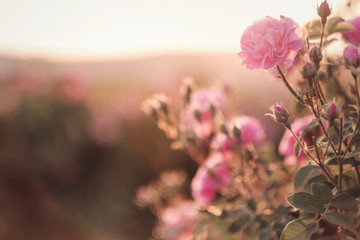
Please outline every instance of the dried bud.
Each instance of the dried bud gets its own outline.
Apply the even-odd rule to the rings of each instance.
[[[198,110],[196,109],[193,114],[194,114],[195,119],[199,122],[202,122],[202,113]]]
[[[310,51],[310,59],[313,63],[317,64],[321,62],[322,58],[323,57],[320,49],[316,46],[314,46]]]
[[[272,114],[267,114],[270,116],[277,122],[281,124],[285,124],[287,127],[289,124],[288,120],[289,118],[289,114],[287,110],[282,106],[278,105],[275,105],[270,108],[272,110]]]
[[[360,56],[358,51],[355,46],[354,46],[350,44],[344,49],[343,55],[344,57],[344,62],[345,66],[350,67],[352,66],[356,68],[360,65]]]
[[[302,69],[302,77],[305,79],[310,80],[314,78],[316,73],[316,71],[314,65],[311,63],[309,62],[305,64]]]
[[[327,117],[330,122],[337,118],[340,112],[335,103],[332,103],[328,105],[326,109],[326,115]]]
[[[220,131],[226,135],[230,134],[228,132],[228,131],[227,127],[223,124],[221,124],[220,129]]]
[[[189,103],[191,99],[191,95],[196,87],[195,83],[194,82],[193,78],[189,77],[182,79],[182,85],[180,89],[180,93],[182,97],[183,96],[184,99],[186,104],[188,104]]]
[[[321,18],[322,24],[325,25],[327,17],[331,14],[331,10],[333,10],[329,7],[329,3],[328,5],[327,0],[326,0],[320,4],[321,5],[317,7],[317,10],[318,14]]]
[[[233,128],[232,134],[233,132],[233,134],[240,143],[241,141],[241,130],[235,126]]]

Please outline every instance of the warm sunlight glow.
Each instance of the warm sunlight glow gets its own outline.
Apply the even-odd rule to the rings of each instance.
[[[235,52],[239,51],[239,41],[242,31],[254,21],[268,15],[276,17],[283,15],[291,16],[295,21],[301,24],[315,15],[318,1],[314,0],[295,1],[281,0],[260,0],[256,1],[234,0],[221,1],[189,0],[176,1],[160,0],[147,1],[143,0],[108,0],[104,1],[86,0],[69,1],[71,0],[53,1],[37,0],[31,1],[15,0],[4,2],[0,9],[0,53],[6,54],[42,57],[68,58],[109,57],[125,57],[131,55],[137,55],[172,52],[207,51]],[[338,2],[334,0],[329,3],[337,6]]]

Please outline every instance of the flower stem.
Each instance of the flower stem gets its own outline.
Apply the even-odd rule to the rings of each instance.
[[[305,104],[303,100],[294,90],[290,85],[282,71],[278,65],[276,65],[277,69],[277,70],[279,73],[285,85],[294,97],[296,97],[296,98],[300,103]]]
[[[317,164],[324,173],[328,178],[331,183],[336,187],[337,186],[336,184],[320,160],[318,161],[316,161],[314,157],[306,150],[304,146],[296,135],[291,128],[288,128],[294,138],[306,155]]]

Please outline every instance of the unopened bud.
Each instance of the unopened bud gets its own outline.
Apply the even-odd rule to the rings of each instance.
[[[326,115],[329,121],[332,121],[337,118],[340,112],[335,103],[331,103],[331,105],[330,103],[326,109]]]
[[[287,120],[288,122],[289,114],[286,109],[279,105],[276,105],[272,107],[273,113],[275,117],[275,120],[281,123],[285,123]]]
[[[272,114],[266,114],[270,116],[275,120],[273,121],[275,121],[281,124],[285,124],[287,127],[289,124],[288,120],[289,118],[289,114],[287,110],[282,106],[278,105],[275,105],[270,108],[272,110]]]
[[[317,8],[318,15],[321,17],[321,21],[323,25],[325,25],[327,17],[331,14],[331,10],[332,10],[327,2],[327,0],[326,0],[322,2]]]
[[[202,122],[202,113],[198,110],[196,109],[193,114],[194,114],[195,119],[199,122]]]
[[[360,65],[360,56],[358,51],[355,46],[354,46],[350,44],[344,49],[343,55],[344,57],[344,62],[345,66],[350,67],[352,66],[356,68]]]
[[[232,134],[233,132],[233,134],[240,143],[241,141],[241,130],[235,126],[233,128]]]
[[[227,127],[223,124],[221,124],[220,129],[220,131],[226,135],[230,134],[228,132],[228,131]]]
[[[302,77],[305,79],[310,80],[314,78],[316,73],[314,65],[311,63],[309,62],[305,64],[302,69]]]
[[[313,63],[317,64],[320,63],[323,57],[320,49],[316,46],[314,46],[310,51],[310,59]]]

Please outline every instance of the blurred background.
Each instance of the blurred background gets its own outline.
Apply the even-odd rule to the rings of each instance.
[[[276,17],[283,15],[291,17],[301,25],[316,16],[316,6],[319,1],[309,0],[304,1],[266,0],[253,1],[233,0],[220,1],[113,0],[96,1],[90,0],[32,0],[2,1],[0,14],[0,239],[79,240],[147,239],[151,234],[154,219],[149,210],[140,208],[133,203],[137,188],[157,178],[162,171],[170,169],[185,169],[190,175],[194,173],[196,166],[183,152],[170,150],[170,143],[153,122],[140,111],[141,102],[148,96],[160,92],[176,98],[179,94],[179,85],[183,77],[192,76],[200,87],[219,86],[225,83],[233,87],[237,97],[238,112],[258,117],[267,127],[267,136],[276,142],[283,132],[271,119],[263,117],[271,104],[288,102],[281,83],[270,80],[266,73],[250,72],[243,67],[238,57],[240,37],[244,29],[258,19],[270,15]],[[335,0],[329,2],[335,7],[345,3]]]

